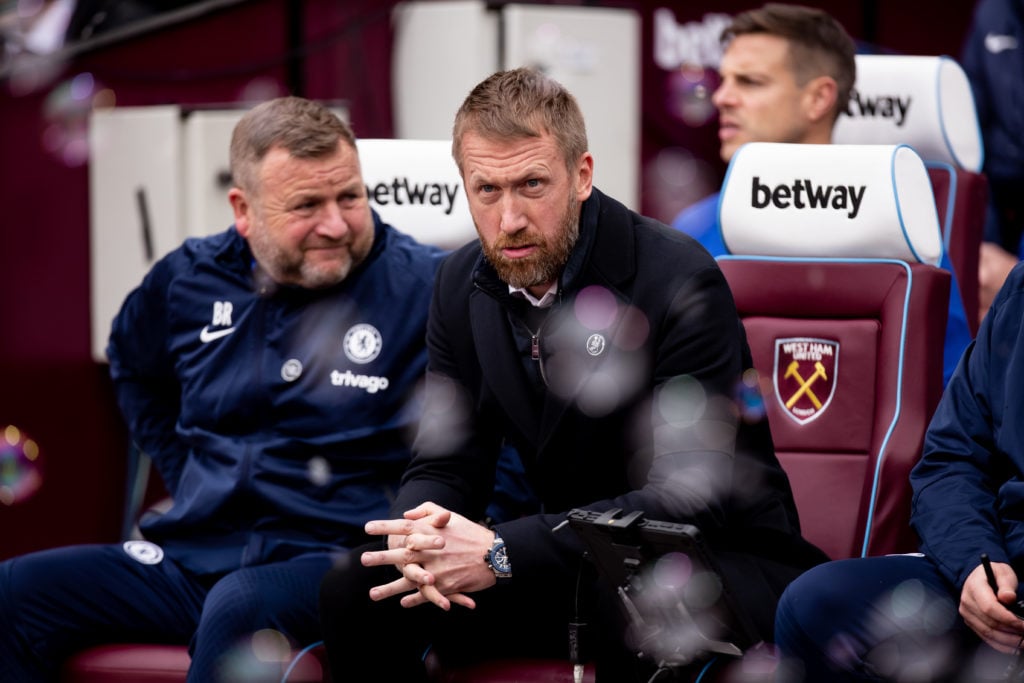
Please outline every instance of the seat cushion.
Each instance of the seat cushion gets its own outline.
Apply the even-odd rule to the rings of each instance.
[[[184,683],[190,662],[186,646],[151,644],[110,644],[94,647],[80,652],[65,663],[61,683]],[[287,677],[288,683],[323,683],[326,679],[325,655],[322,645],[300,657]],[[284,661],[281,665],[282,676],[291,663]]]

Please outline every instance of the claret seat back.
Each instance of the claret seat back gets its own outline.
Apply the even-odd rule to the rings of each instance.
[[[747,333],[778,456],[790,478],[805,535],[834,558],[914,551],[918,543],[909,525],[910,498],[909,471],[920,456],[922,439],[941,392],[943,344],[950,278],[941,267],[942,245],[929,178],[921,158],[904,145],[791,145],[752,143],[740,148],[730,163],[719,206],[723,240],[731,253],[718,260],[730,284]]]

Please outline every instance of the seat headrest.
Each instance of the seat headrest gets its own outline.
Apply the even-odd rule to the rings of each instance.
[[[980,172],[983,161],[983,144],[970,82],[962,68],[954,59],[942,56],[856,55],[857,76],[847,110],[838,117],[833,133],[833,142],[841,144],[909,144],[926,160],[946,162],[966,171]]]
[[[719,201],[719,214],[723,240],[730,254],[770,256],[856,258],[891,258],[937,265],[943,253],[935,203],[927,170],[918,154],[907,145],[833,145],[766,143],[749,143],[739,148],[730,160]]]
[[[425,243],[448,248],[455,248],[477,237],[458,169],[451,154],[451,141],[442,140],[361,139],[357,141],[363,178],[367,188],[371,205],[387,223]]]

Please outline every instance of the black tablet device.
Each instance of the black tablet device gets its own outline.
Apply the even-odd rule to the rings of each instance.
[[[699,529],[693,525],[646,519],[640,511],[625,513],[618,509],[603,512],[575,509],[568,514],[568,523],[585,543],[598,570],[618,591],[629,623],[631,640],[636,650],[662,663],[684,665],[707,654],[716,653],[740,656],[744,650],[757,642],[757,637],[703,541]]]

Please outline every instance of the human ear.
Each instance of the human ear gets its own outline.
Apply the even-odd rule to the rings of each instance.
[[[244,191],[239,188],[234,187],[229,190],[228,197],[231,204],[234,216],[236,229],[242,237],[247,237],[249,230],[249,211],[250,209],[249,202]]]
[[[831,116],[837,100],[838,87],[834,79],[829,76],[820,76],[808,82],[804,87],[804,97],[805,113],[810,121],[817,122]]]
[[[575,183],[574,183],[578,201],[585,201],[591,194],[593,178],[593,155],[589,152],[585,152],[580,158],[576,166],[574,175]]]

